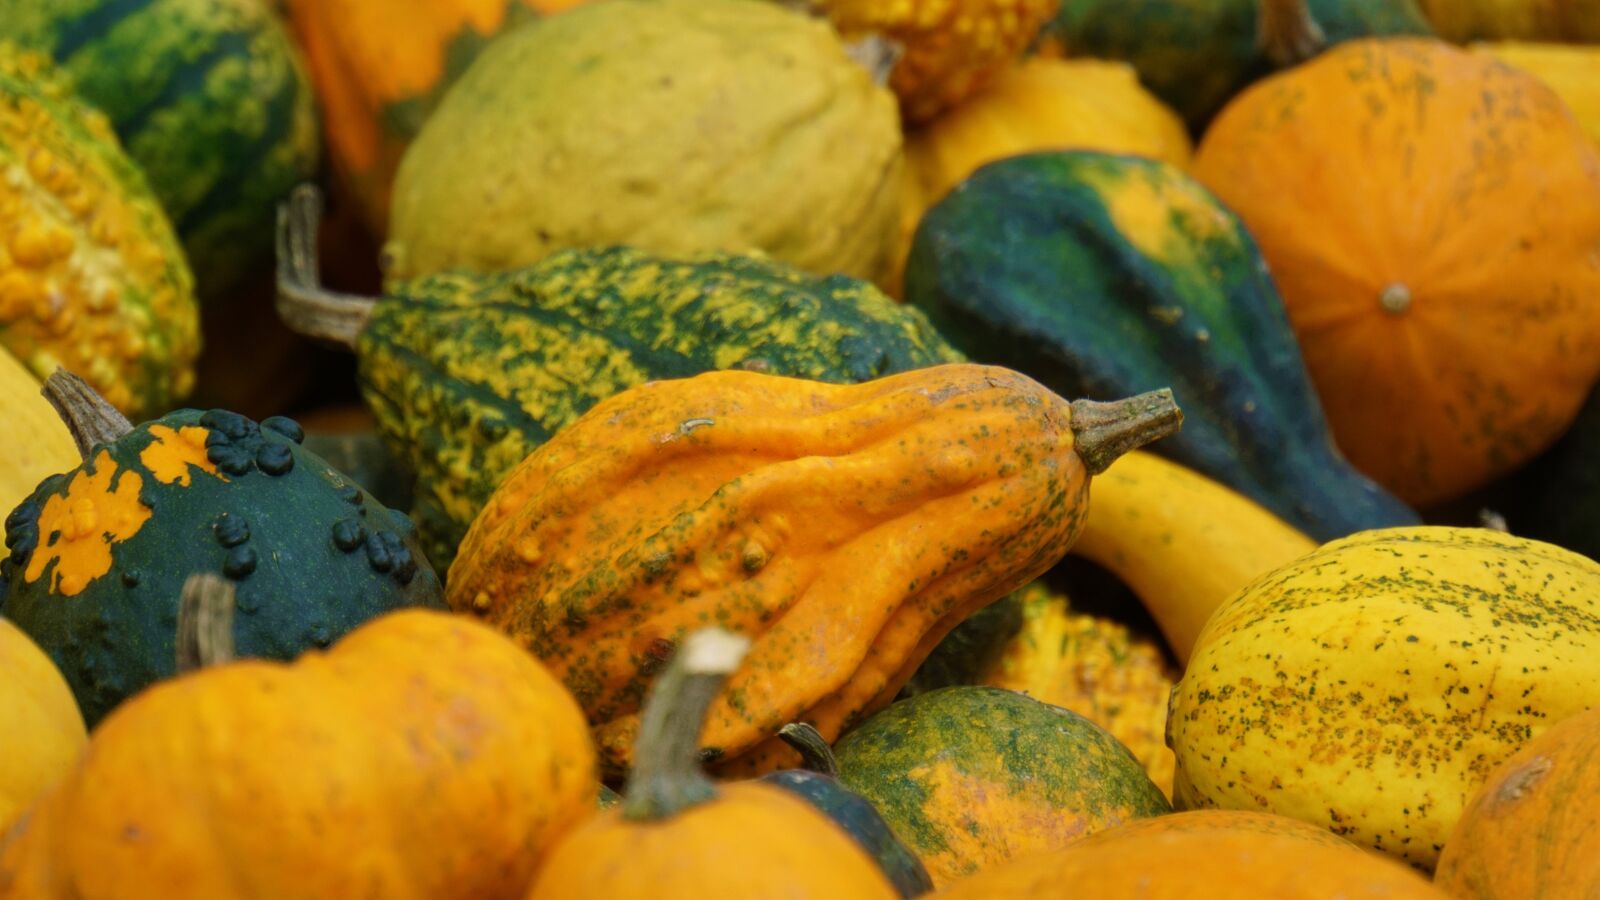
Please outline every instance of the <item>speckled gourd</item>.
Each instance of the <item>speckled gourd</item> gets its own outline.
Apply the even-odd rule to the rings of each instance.
[[[1600,564],[1557,547],[1477,528],[1419,527],[1368,531],[1332,543],[1255,581],[1213,614],[1172,697],[1168,734],[1178,760],[1173,801],[1182,808],[1219,807],[1278,812],[1321,825],[1355,842],[1430,869],[1468,800],[1499,763],[1555,722],[1593,706],[1600,697]]]

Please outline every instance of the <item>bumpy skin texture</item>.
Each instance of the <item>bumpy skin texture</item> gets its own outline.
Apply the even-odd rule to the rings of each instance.
[[[314,176],[318,149],[317,119],[312,90],[290,39],[267,0],[0,0],[0,15],[10,39],[54,56],[71,78],[80,96],[106,114],[131,158],[139,165],[180,236],[204,299],[219,300],[246,275],[263,268],[271,256],[275,207],[295,184]]]
[[[1021,629],[1005,645],[998,659],[980,675],[978,683],[1026,694],[1036,700],[1078,713],[1106,730],[1133,754],[1165,796],[1171,793],[1175,757],[1164,742],[1168,697],[1176,676],[1156,642],[1130,634],[1127,628],[1111,619],[1074,612],[1069,598],[1036,581],[1019,592],[1023,621]],[[1097,478],[1095,503],[1091,504],[1091,522],[1099,499]]]
[[[361,207],[374,234],[383,234],[388,216],[389,192],[402,154],[447,89],[494,36],[539,14],[554,13],[577,5],[583,0],[286,0],[286,12],[309,69],[322,108],[331,163]]]
[[[947,364],[846,387],[732,370],[645,384],[605,401],[538,449],[506,479],[470,530],[448,580],[451,607],[483,616],[545,660],[577,696],[591,719],[606,766],[621,771],[631,756],[641,700],[651,674],[690,630],[711,623],[753,638],[753,647],[713,707],[700,740],[723,760],[723,772],[745,774],[791,765],[796,756],[772,736],[786,722],[807,721],[829,741],[890,699],[943,634],[971,612],[1041,573],[1065,554],[1086,512],[1088,475],[1074,448],[1070,405],[1022,375],[998,368]]]
[[[379,304],[357,344],[363,394],[395,452],[419,475],[415,512],[429,557],[441,573],[447,569],[468,527],[500,481],[532,451],[599,401],[645,381],[687,377],[715,369],[741,368],[831,382],[858,382],[901,371],[962,359],[915,310],[897,305],[867,284],[842,277],[816,278],[781,264],[750,257],[711,255],[673,261],[625,248],[564,251],[523,270],[494,276],[443,274],[396,284]]]
[[[1568,107],[1592,142],[1600,146],[1600,48],[1589,46],[1504,41],[1474,44],[1471,48],[1474,52],[1487,54],[1534,75],[1552,89]],[[1600,19],[1600,3],[1594,5]]]
[[[198,343],[198,316],[191,275],[171,227],[141,174],[124,153],[104,116],[77,100],[45,57],[0,43],[0,344],[42,379],[61,366],[89,381],[111,403],[134,418],[164,411],[192,390]]]
[[[865,798],[845,787],[834,777],[804,770],[782,770],[762,777],[762,782],[782,788],[800,797],[824,814],[870,854],[902,898],[917,897],[932,890],[932,883],[920,860],[902,844],[881,816]]]
[[[0,612],[24,629],[60,665],[91,727],[123,699],[175,671],[174,628],[183,581],[196,572],[221,572],[238,583],[235,634],[239,655],[289,659],[311,647],[324,646],[367,619],[403,606],[442,606],[441,586],[417,547],[409,519],[380,505],[359,486],[298,445],[300,426],[282,417],[258,423],[225,411],[180,410],[141,426],[111,444],[99,445],[80,467],[45,480],[7,519],[8,556],[0,565],[6,591],[0,597]]]
[[[50,659],[16,625],[0,618],[0,734],[5,734],[5,763],[0,768],[0,836],[38,796],[70,772],[87,743],[85,725],[69,687]]]
[[[1170,812],[1170,805],[1127,749],[1090,720],[1015,692],[986,687],[950,687],[897,702],[845,736],[835,747],[842,782],[871,801],[906,845],[919,855],[939,889],[1015,858],[1057,848],[1123,821]]]
[[[1206,134],[1194,171],[1250,228],[1271,268],[1338,443],[1357,467],[1414,504],[1446,501],[1517,468],[1563,433],[1600,372],[1600,269],[1593,254],[1600,241],[1600,155],[1556,95],[1531,75],[1436,41],[1396,39],[1352,41],[1252,88],[1230,105]]]
[[[1530,897],[1545,900],[1580,900],[1593,894],[1600,881],[1600,818],[1590,801],[1600,780],[1600,709],[1592,709],[1559,722],[1500,765],[1474,797],[1445,844],[1434,882],[1453,896],[1470,900],[1511,900]]]
[[[1256,578],[1316,549],[1316,542],[1243,495],[1192,470],[1148,452],[1134,451],[1119,459],[1096,479],[1094,503],[1073,553],[1110,570],[1136,593],[1155,619],[1179,663],[1186,663],[1196,639],[1215,610]]]
[[[0,442],[0,510],[7,513],[28,496],[44,478],[75,468],[81,460],[70,434],[55,411],[40,393],[41,383],[6,351],[0,347],[0,422],[4,422],[8,438]]]
[[[903,51],[889,78],[908,120],[922,123],[969,97],[1020,57],[1041,26],[1055,13],[1059,0],[812,0],[846,36],[876,34],[901,44]]]
[[[1254,242],[1234,216],[1191,178],[1162,162],[1090,152],[1022,155],[985,166],[925,216],[907,268],[906,299],[927,311],[935,326],[975,360],[1013,367],[1039,379],[1060,395],[1106,399],[1170,385],[1186,416],[1183,430],[1153,449],[1239,490],[1314,537],[1324,540],[1370,527],[1416,523],[1416,515],[1341,459],[1333,444],[1288,321]]]
[[[1430,869],[1470,796],[1502,761],[1555,722],[1591,706],[1600,691],[1600,564],[1553,546],[1481,529],[1423,528],[1378,530],[1336,541],[1258,580],[1217,611],[1202,634],[1184,677],[1173,693],[1168,728],[1178,762],[1174,800],[1181,808],[1219,807],[1273,811],[1322,825],[1356,842]]]
[[[1033,856],[957,883],[940,897],[961,900],[1024,897],[1046,900],[1077,900],[1086,885],[1093,885],[1093,896],[1105,900],[1230,900],[1242,897],[1280,898],[1284,900],[1325,900],[1330,897],[1378,900],[1447,900],[1447,895],[1399,863],[1366,853],[1324,831],[1278,816],[1229,811],[1199,811],[1142,819],[1101,832],[1056,852]]]
[[[1178,112],[1197,135],[1231,96],[1272,69],[1258,41],[1258,11],[1263,0],[1063,0],[1055,17],[1042,29],[1041,42],[1047,49],[1063,49],[1068,55],[1121,60],[1131,63],[1154,93]],[[1309,0],[1307,6],[1329,43],[1376,35],[1427,35],[1432,30],[1412,0]]]
[[[399,278],[458,268],[497,272],[532,262],[567,247],[626,245],[667,254],[762,251],[811,272],[873,278],[884,276],[893,247],[901,186],[900,129],[893,98],[847,52],[829,25],[773,3],[744,0],[615,0],[581,7],[516,29],[484,50],[433,112],[402,161],[395,184],[385,271]]]
[[[1568,42],[1600,42],[1600,4],[1592,0],[1417,0],[1442,37],[1457,42],[1473,39],[1511,39]]]
[[[96,729],[90,750],[66,781],[42,800],[0,852],[0,894],[19,900],[245,900],[268,897],[521,900],[541,857],[558,837],[594,813],[597,788],[592,748],[581,713],[557,681],[512,643],[480,624],[438,612],[408,611],[384,617],[346,636],[327,653],[308,653],[292,665],[253,660],[209,669],[156,686],[130,702]]]
[[[819,810],[783,788],[754,781],[719,785],[716,797],[659,821],[629,822],[617,808],[607,810],[577,828],[554,849],[540,868],[527,900],[569,900],[588,896],[625,900],[673,900],[700,897],[782,897],[797,900],[891,900],[899,896],[867,853]]]

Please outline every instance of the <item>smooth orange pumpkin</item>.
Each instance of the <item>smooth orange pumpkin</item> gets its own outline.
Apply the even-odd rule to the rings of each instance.
[[[11,622],[0,617],[0,732],[5,764],[0,765],[0,835],[38,795],[68,773],[88,742],[84,721],[66,681],[47,655]]]
[[[1591,800],[1600,784],[1600,707],[1566,719],[1534,738],[1497,767],[1470,802],[1444,846],[1434,881],[1453,896],[1473,900],[1582,900],[1600,893],[1600,814]]]
[[[467,619],[429,611],[408,611],[379,618],[344,637],[328,653],[309,653],[291,665],[255,660],[215,666],[151,687],[100,723],[79,765],[29,812],[0,851],[0,896],[38,900],[228,900],[232,898],[520,898],[553,839],[593,813],[598,789],[592,745],[576,703],[536,661],[495,632]],[[231,644],[230,620],[213,614],[180,631],[180,659],[207,661]],[[204,576],[201,606],[231,595],[231,586],[218,576]]]
[[[1446,895],[1405,865],[1363,850],[1323,830],[1285,817],[1253,812],[1195,811],[1130,821],[1053,852],[1029,857],[960,881],[940,895],[941,900],[996,900],[1000,898],[1036,898],[1040,900],[1074,900],[1089,895],[1101,900],[1229,900],[1248,896],[1278,900],[1325,900],[1332,897],[1395,900],[1445,900]]]
[[[1205,136],[1195,162],[1196,176],[1244,219],[1271,267],[1338,443],[1355,465],[1409,501],[1421,505],[1453,498],[1513,469],[1553,442],[1569,425],[1600,370],[1600,156],[1557,95],[1530,74],[1440,42],[1420,39],[1368,40],[1345,43],[1307,64],[1259,83],[1230,103]]]

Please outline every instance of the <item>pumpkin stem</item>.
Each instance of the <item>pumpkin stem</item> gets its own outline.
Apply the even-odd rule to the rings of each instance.
[[[1307,0],[1261,0],[1257,23],[1257,43],[1271,62],[1280,67],[1297,64],[1313,57],[1326,46],[1325,34],[1311,13]]]
[[[199,573],[190,576],[183,585],[178,614],[176,648],[176,664],[178,673],[183,674],[202,668],[231,662],[235,657],[235,646],[232,629],[235,606],[235,587],[228,579],[210,573]]]
[[[784,725],[777,735],[790,747],[798,752],[802,758],[803,767],[807,770],[831,777],[838,778],[838,768],[836,759],[829,745],[820,733],[809,723],[800,722]]]
[[[102,397],[83,379],[59,367],[45,381],[41,392],[66,425],[83,460],[89,460],[95,446],[114,442],[134,429],[126,417]]]
[[[347,349],[354,349],[357,338],[370,318],[377,299],[325,290],[320,282],[316,241],[322,210],[321,192],[312,185],[302,184],[295,188],[287,201],[278,207],[276,239],[277,271],[277,311],[283,322],[292,330],[303,335],[337,344]]]
[[[690,634],[651,689],[642,711],[633,768],[625,788],[621,815],[630,821],[655,821],[714,798],[717,789],[700,767],[699,736],[712,702],[727,677],[736,669],[750,645],[749,638],[711,627]]]
[[[1075,450],[1092,476],[1103,473],[1119,456],[1178,431],[1181,427],[1183,415],[1168,387],[1119,401],[1103,402],[1082,399],[1071,402],[1071,426],[1075,436]]]

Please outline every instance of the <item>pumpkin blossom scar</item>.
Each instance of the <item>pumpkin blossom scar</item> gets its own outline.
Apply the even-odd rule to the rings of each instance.
[[[207,456],[206,445],[209,429],[197,426],[184,426],[178,429],[157,423],[148,429],[154,440],[140,453],[140,461],[160,483],[167,485],[178,484],[181,488],[191,485],[190,467],[195,467],[208,474],[226,481]]]
[[[37,581],[53,561],[53,589],[64,597],[77,595],[94,580],[108,573],[112,565],[111,546],[131,539],[151,516],[151,509],[139,500],[143,480],[137,472],[119,469],[106,450],[101,449],[91,465],[84,466],[72,478],[65,493],[50,496],[39,514],[38,529],[46,538],[31,559],[24,574],[27,581]]]

